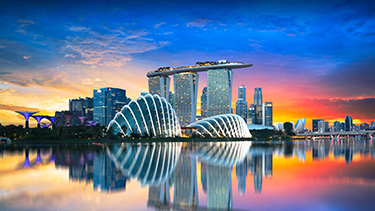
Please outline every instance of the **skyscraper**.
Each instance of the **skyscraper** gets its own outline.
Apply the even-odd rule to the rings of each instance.
[[[149,87],[149,93],[153,95],[156,94],[160,96],[165,98],[168,102],[169,100],[169,96],[170,82],[170,78],[167,76],[162,75],[158,75],[158,76],[149,77],[148,83]]]
[[[329,123],[323,120],[322,120],[318,122],[318,132],[322,133],[325,132],[329,132]]]
[[[246,93],[246,87],[243,85],[238,87],[238,98],[236,104],[236,114],[242,117],[246,122],[247,116],[247,110]]]
[[[126,97],[126,90],[116,88],[112,88],[108,87],[106,88],[102,88],[97,90],[93,90],[94,102],[94,109],[93,120],[97,122],[101,125],[107,126],[110,121],[114,118],[115,114],[121,110],[123,106],[124,106],[129,103],[130,99]]]
[[[87,117],[87,120],[91,121],[92,119],[93,121],[93,98],[85,97],[87,98],[70,99],[69,102],[69,110],[70,112],[78,114],[81,117]]]
[[[333,132],[339,132],[340,130],[340,122],[339,121],[335,121],[333,125]]]
[[[255,107],[255,124],[262,125],[263,123],[263,105],[257,105],[253,106]]]
[[[263,125],[268,126],[272,126],[273,122],[273,107],[272,102],[265,102],[264,104],[263,102],[263,106],[262,111],[263,109],[262,116],[262,121]]]
[[[262,89],[260,88],[255,88],[254,93],[254,105],[261,105],[263,104],[262,97]]]
[[[231,113],[231,106],[232,84],[232,69],[213,69],[208,71],[207,75],[208,93],[208,97],[207,104],[208,102],[207,117],[223,114],[227,114]]]
[[[207,116],[207,87],[204,87],[202,91],[201,100],[201,116],[202,118],[206,118]]]
[[[198,80],[198,74],[193,72],[185,72],[183,73],[176,73],[174,76],[174,80],[175,98],[174,107],[176,114],[179,119],[181,126],[185,126],[191,123],[196,121],[196,108],[197,102]]]
[[[250,104],[250,106],[248,110],[248,115],[247,124],[255,124],[255,106],[254,104]]]
[[[345,119],[345,131],[352,131],[353,121],[351,116],[346,116]]]
[[[324,119],[313,119],[312,122],[312,128],[313,132],[317,132],[318,130],[318,122],[322,121]]]

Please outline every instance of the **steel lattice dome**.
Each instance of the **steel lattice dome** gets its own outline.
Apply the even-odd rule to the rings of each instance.
[[[122,133],[125,136],[131,136],[135,134],[140,136],[157,137],[172,137],[181,136],[181,128],[175,111],[172,107],[170,103],[167,102],[165,98],[155,95],[147,94],[147,95],[138,97],[136,100],[132,100],[129,104],[124,106],[115,116],[113,120],[108,125],[107,130],[112,129],[114,134]]]
[[[188,127],[197,129],[196,131],[200,136],[205,137],[216,137],[239,138],[250,138],[252,137],[246,124],[242,117],[238,115],[234,114],[222,114],[224,115],[219,115],[206,118],[193,123],[187,126]]]

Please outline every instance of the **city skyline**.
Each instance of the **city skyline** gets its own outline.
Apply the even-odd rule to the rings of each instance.
[[[306,127],[311,128],[312,119],[323,119],[332,125],[334,121],[344,122],[346,115],[353,117],[353,124],[369,123],[375,119],[374,107],[375,103],[375,86],[373,82],[375,62],[371,49],[374,44],[374,9],[364,1],[348,2],[335,1],[325,2],[313,1],[303,5],[292,2],[280,4],[272,1],[267,3],[221,2],[217,6],[203,2],[184,4],[184,13],[177,12],[181,5],[165,2],[155,7],[151,4],[115,3],[111,5],[103,5],[98,2],[86,8],[86,2],[80,2],[73,5],[56,3],[45,5],[19,1],[5,2],[0,11],[0,24],[4,30],[0,34],[0,124],[23,124],[25,119],[12,111],[38,111],[44,115],[52,115],[54,111],[68,110],[69,100],[81,97],[92,97],[92,90],[104,87],[114,87],[127,90],[128,95],[132,100],[148,89],[146,73],[164,66],[176,67],[201,61],[216,61],[223,59],[253,64],[251,71],[241,70],[233,72],[233,90],[244,84],[250,91],[259,86],[267,100],[272,101],[274,122],[296,121],[302,117],[306,117]],[[201,73],[197,95],[199,111],[201,91],[206,85],[207,74]],[[238,92],[232,92],[231,106],[234,110]],[[211,13],[203,14],[199,11],[203,8],[210,8]],[[246,98],[252,100],[253,93],[248,91]],[[35,121],[31,120],[30,125],[36,125]]]

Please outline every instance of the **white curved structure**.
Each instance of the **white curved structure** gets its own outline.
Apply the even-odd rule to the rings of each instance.
[[[232,114],[222,114],[224,115],[219,115],[206,118],[193,123],[187,126],[188,127],[197,129],[196,131],[200,136],[205,137],[216,137],[239,138],[250,138],[252,137],[246,124],[242,117],[238,115]]]
[[[248,142],[221,142],[202,144],[197,145],[199,146],[198,150],[194,153],[200,160],[214,165],[223,166],[227,166],[232,167],[234,164],[242,162],[246,157],[249,150],[251,146],[251,142],[247,141]]]
[[[157,186],[167,181],[175,169],[180,156],[182,143],[174,142],[152,142],[154,143],[140,144],[128,143],[113,145],[107,148],[107,153],[109,157],[121,171],[125,176],[135,178],[141,182],[141,185]]]
[[[282,122],[277,122],[279,123],[274,123],[273,125],[276,130],[280,131],[284,130],[284,127]]]
[[[297,132],[301,132],[300,131],[304,130],[305,124],[305,118],[302,118],[301,120],[300,118],[294,126],[294,130]]]
[[[169,102],[167,102],[165,98],[155,95],[147,94],[147,95],[138,97],[136,100],[132,100],[129,104],[124,106],[115,116],[113,120],[108,124],[107,130],[112,128],[114,134],[122,133],[125,136],[130,136],[136,134],[141,136],[156,137],[172,137],[181,136],[181,128],[175,111]]]

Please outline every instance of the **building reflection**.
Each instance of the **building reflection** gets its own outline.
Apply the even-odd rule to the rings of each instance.
[[[132,178],[139,181],[142,186],[148,189],[148,198],[147,205],[152,208],[164,210],[163,209],[191,210],[204,208],[211,209],[231,209],[233,204],[232,171],[235,166],[235,176],[238,182],[238,194],[245,197],[248,192],[262,193],[263,181],[273,177],[273,156],[291,159],[296,158],[303,163],[307,159],[317,163],[327,159],[342,159],[348,166],[352,163],[354,157],[375,159],[375,147],[372,140],[338,139],[328,140],[282,142],[278,144],[252,144],[248,142],[180,143],[176,142],[132,143],[113,144],[105,146],[74,148],[56,146],[48,148],[29,147],[21,148],[25,158],[19,164],[19,169],[31,168],[48,164],[54,164],[56,168],[68,169],[70,180],[76,182],[84,182],[93,187],[94,190],[110,193],[116,191],[125,191],[127,182]],[[202,189],[207,201],[205,207],[199,204],[198,188]],[[253,178],[254,190],[245,190],[250,185],[246,183],[248,178]],[[200,165],[200,188],[198,185],[199,165]]]

